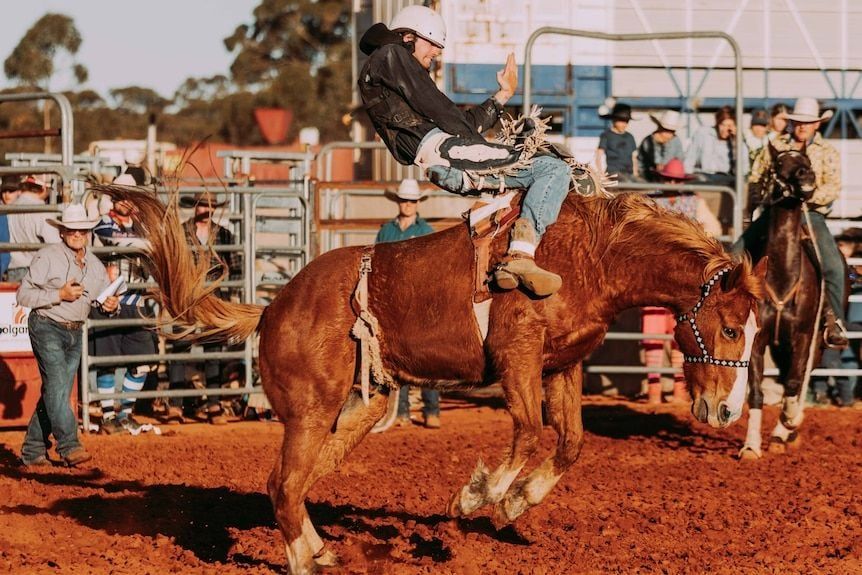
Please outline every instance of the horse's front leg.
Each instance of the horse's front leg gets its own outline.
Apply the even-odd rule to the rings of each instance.
[[[809,353],[795,353],[790,356],[788,368],[784,383],[784,395],[782,411],[775,427],[772,432],[769,450],[775,453],[784,453],[788,447],[796,447],[800,445],[799,429],[804,418],[804,395],[807,390],[811,370],[814,364],[815,357],[809,358]],[[805,350],[815,355],[816,351],[810,351],[811,337],[806,338],[800,338],[799,345],[796,349]]]
[[[766,348],[766,343],[762,337],[758,336],[750,359],[748,405],[749,409],[747,433],[744,444],[738,454],[739,458],[745,460],[758,459],[762,457],[762,415],[763,399],[762,384],[764,365],[764,356]],[[759,333],[769,332],[764,330]]]
[[[541,407],[541,355],[543,331],[536,329],[539,333],[531,335],[517,335],[513,332],[509,332],[507,345],[496,347],[489,332],[488,343],[492,361],[501,378],[501,382],[506,402],[514,423],[514,436],[512,446],[501,464],[491,473],[480,459],[468,483],[453,494],[448,505],[448,513],[451,517],[466,516],[485,505],[499,503],[529,458],[537,448],[542,428]]]
[[[513,521],[531,507],[541,502],[555,486],[563,475],[576,461],[580,454],[584,439],[584,433],[581,412],[582,386],[583,376],[581,363],[570,370],[552,375],[547,379],[545,403],[549,422],[558,435],[557,447],[555,453],[544,461],[526,477],[517,481],[511,486],[503,499],[497,505],[494,517],[495,525],[499,528]]]

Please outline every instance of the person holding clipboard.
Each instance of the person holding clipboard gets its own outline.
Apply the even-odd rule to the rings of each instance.
[[[110,283],[104,264],[89,250],[92,229],[99,221],[89,219],[83,204],[72,204],[66,207],[59,218],[47,222],[58,228],[62,243],[49,245],[37,252],[17,291],[18,304],[31,309],[28,322],[31,345],[42,379],[41,397],[29,423],[21,454],[22,463],[27,466],[45,466],[53,464],[48,455],[53,434],[61,464],[71,467],[89,460],[91,456],[80,442],[75,415],[70,406],[70,396],[81,359],[82,328],[91,308],[96,306],[105,313],[114,314],[120,305],[117,296],[105,292]]]

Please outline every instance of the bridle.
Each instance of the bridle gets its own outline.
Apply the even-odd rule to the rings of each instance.
[[[749,366],[749,360],[739,360],[719,359],[710,354],[703,339],[696,322],[696,316],[710,293],[713,287],[726,273],[730,272],[732,268],[728,267],[718,271],[705,283],[701,285],[701,294],[700,298],[693,308],[688,312],[677,316],[677,322],[682,322],[687,321],[690,325],[697,343],[701,351],[701,356],[683,355],[685,363],[692,363],[711,364],[719,366],[737,368],[744,368]]]
[[[768,180],[769,185],[765,188],[770,190],[769,194],[764,196],[763,203],[763,207],[769,207],[777,203],[782,200],[793,197],[797,197],[794,187],[785,178],[779,178],[776,169],[777,160],[783,156],[799,156],[807,158],[807,155],[798,150],[790,149],[779,152],[770,165]],[[775,198],[774,189],[777,187],[781,194],[780,198]]]

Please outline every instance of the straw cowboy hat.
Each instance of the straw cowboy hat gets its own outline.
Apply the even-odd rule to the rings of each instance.
[[[830,119],[833,115],[833,110],[826,110],[821,115],[819,104],[815,98],[802,97],[798,99],[795,104],[793,112],[785,115],[786,119],[801,123],[807,123],[821,121]]]
[[[673,132],[675,132],[682,127],[682,120],[681,115],[679,112],[672,110],[666,110],[657,116],[654,114],[649,114],[650,119],[661,129]]]
[[[421,192],[418,181],[414,179],[404,179],[400,184],[397,192],[386,191],[384,195],[395,201],[401,200],[406,201],[422,201],[427,199],[427,195]]]
[[[683,162],[677,158],[671,158],[662,169],[657,171],[657,174],[665,178],[679,180],[689,180],[695,177],[685,173]]]
[[[214,195],[206,192],[200,192],[191,197],[187,196],[180,197],[179,204],[182,207],[195,207],[199,206],[213,208],[218,208],[223,206],[228,202],[224,201],[220,202],[215,201]]]
[[[90,219],[84,206],[78,202],[65,207],[61,215],[58,219],[48,219],[47,222],[55,227],[73,230],[88,230],[93,228],[99,223],[100,219]]]

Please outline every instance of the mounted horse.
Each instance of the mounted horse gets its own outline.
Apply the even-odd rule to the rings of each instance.
[[[469,515],[484,505],[494,505],[495,524],[504,526],[541,501],[578,458],[584,438],[581,416],[582,360],[601,343],[613,318],[628,307],[663,305],[683,315],[674,335],[687,360],[684,368],[694,399],[692,411],[697,419],[719,429],[741,417],[750,348],[757,328],[755,314],[765,265],[753,269],[747,260],[737,263],[697,225],[638,196],[588,197],[569,194],[556,224],[549,229],[536,256],[543,266],[564,277],[562,288],[553,296],[538,300],[519,290],[492,294],[485,338],[473,313],[474,251],[466,225],[405,242],[339,249],[319,256],[297,274],[268,307],[224,302],[213,295],[214,286],[204,287],[207,261],[196,262],[187,249],[175,204],[167,208],[150,194],[123,187],[104,187],[113,197],[131,200],[150,242],[154,276],[159,284],[161,301],[168,313],[206,337],[242,341],[259,331],[260,375],[267,395],[284,428],[284,441],[268,485],[291,573],[307,573],[336,560],[314,529],[304,504],[307,492],[320,477],[334,470],[384,414],[390,389],[383,382],[453,389],[501,383],[514,426],[514,443],[491,472],[480,462],[467,483],[454,492],[448,510],[453,517]],[[372,369],[374,387],[366,406],[358,389],[362,370],[352,329],[360,314],[370,320],[377,342],[377,369]],[[557,451],[524,477],[517,478],[538,447],[542,426],[543,387],[549,423],[558,434]],[[499,261],[506,249],[505,234],[499,234],[490,244],[491,262]],[[356,305],[354,290],[365,281],[367,305]]]
[[[780,373],[777,380],[784,388],[783,408],[779,421],[773,429],[769,451],[781,452],[799,442],[799,428],[803,420],[805,397],[812,369],[819,361],[821,349],[820,324],[824,304],[822,279],[810,225],[807,221],[807,203],[816,189],[815,174],[804,151],[790,150],[779,152],[769,143],[769,152],[772,157],[772,167],[764,181],[764,217],[768,223],[762,249],[755,249],[754,259],[768,258],[769,264],[765,286],[767,297],[759,305],[760,331],[755,341],[750,364],[749,417],[747,437],[739,456],[747,460],[762,457],[761,431],[763,398],[762,383],[765,350],[767,346]]]

